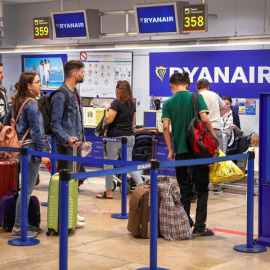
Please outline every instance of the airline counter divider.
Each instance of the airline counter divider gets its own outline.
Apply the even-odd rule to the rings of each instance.
[[[260,147],[259,158],[259,224],[258,239],[255,240],[258,244],[270,247],[270,192],[270,137],[269,138],[270,130],[270,93],[260,93],[260,118],[259,143]]]

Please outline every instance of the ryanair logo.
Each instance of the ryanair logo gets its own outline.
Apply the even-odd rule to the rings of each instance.
[[[170,16],[166,17],[157,17],[145,18],[141,18],[139,19],[141,23],[161,23],[174,22],[174,18],[173,16]]]
[[[163,80],[167,71],[167,68],[162,66],[159,66],[158,68],[157,66],[155,72],[157,76],[161,81],[162,83],[163,81]]]
[[[56,24],[57,29],[58,28],[63,28],[61,29],[68,28],[83,28],[85,27],[84,23],[67,23],[63,24]]]

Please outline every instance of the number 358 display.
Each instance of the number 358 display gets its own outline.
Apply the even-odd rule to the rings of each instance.
[[[45,17],[41,18],[35,18],[33,19],[34,27],[34,40],[49,40],[50,38],[50,17]]]
[[[201,32],[205,32],[207,31],[208,19],[207,5],[195,5],[183,6],[182,19],[183,17],[182,26],[182,32],[185,33]]]

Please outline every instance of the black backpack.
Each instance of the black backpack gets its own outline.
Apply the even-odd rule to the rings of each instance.
[[[194,157],[197,158],[209,158],[213,157],[216,153],[219,146],[219,143],[217,139],[208,131],[203,122],[199,119],[198,104],[198,93],[193,93],[192,100],[194,115],[194,117],[191,122],[188,128],[188,139],[189,145],[193,152]]]
[[[48,135],[53,135],[53,132],[51,128],[51,114],[52,110],[51,105],[51,100],[54,94],[58,93],[56,92],[61,92],[65,94],[65,107],[64,114],[66,117],[67,118],[68,117],[68,113],[69,95],[67,91],[64,88],[60,87],[60,88],[48,94],[46,94],[43,96],[38,100],[40,105],[42,109],[42,113],[44,121],[44,126],[45,134]]]

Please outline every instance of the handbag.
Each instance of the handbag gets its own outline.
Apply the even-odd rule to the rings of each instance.
[[[216,163],[210,165],[210,181],[214,184],[220,184],[218,183],[233,181],[243,179],[244,175],[243,171],[232,161],[225,161]],[[219,152],[219,157],[225,156],[225,155],[220,149]]]
[[[104,115],[101,120],[99,124],[97,126],[95,130],[95,136],[100,137],[104,137],[108,128],[109,124],[106,123],[105,119],[105,115]]]
[[[18,136],[15,127],[20,115],[23,108],[28,102],[36,99],[30,98],[29,98],[25,100],[20,109],[17,117],[15,121],[14,118],[11,118],[10,121],[11,126],[5,126],[2,130],[0,134],[0,147],[4,147],[21,148],[25,139],[29,133],[30,131],[30,127],[29,127],[20,141],[18,140]],[[15,157],[19,155],[21,153],[8,152],[4,152],[10,157]]]

